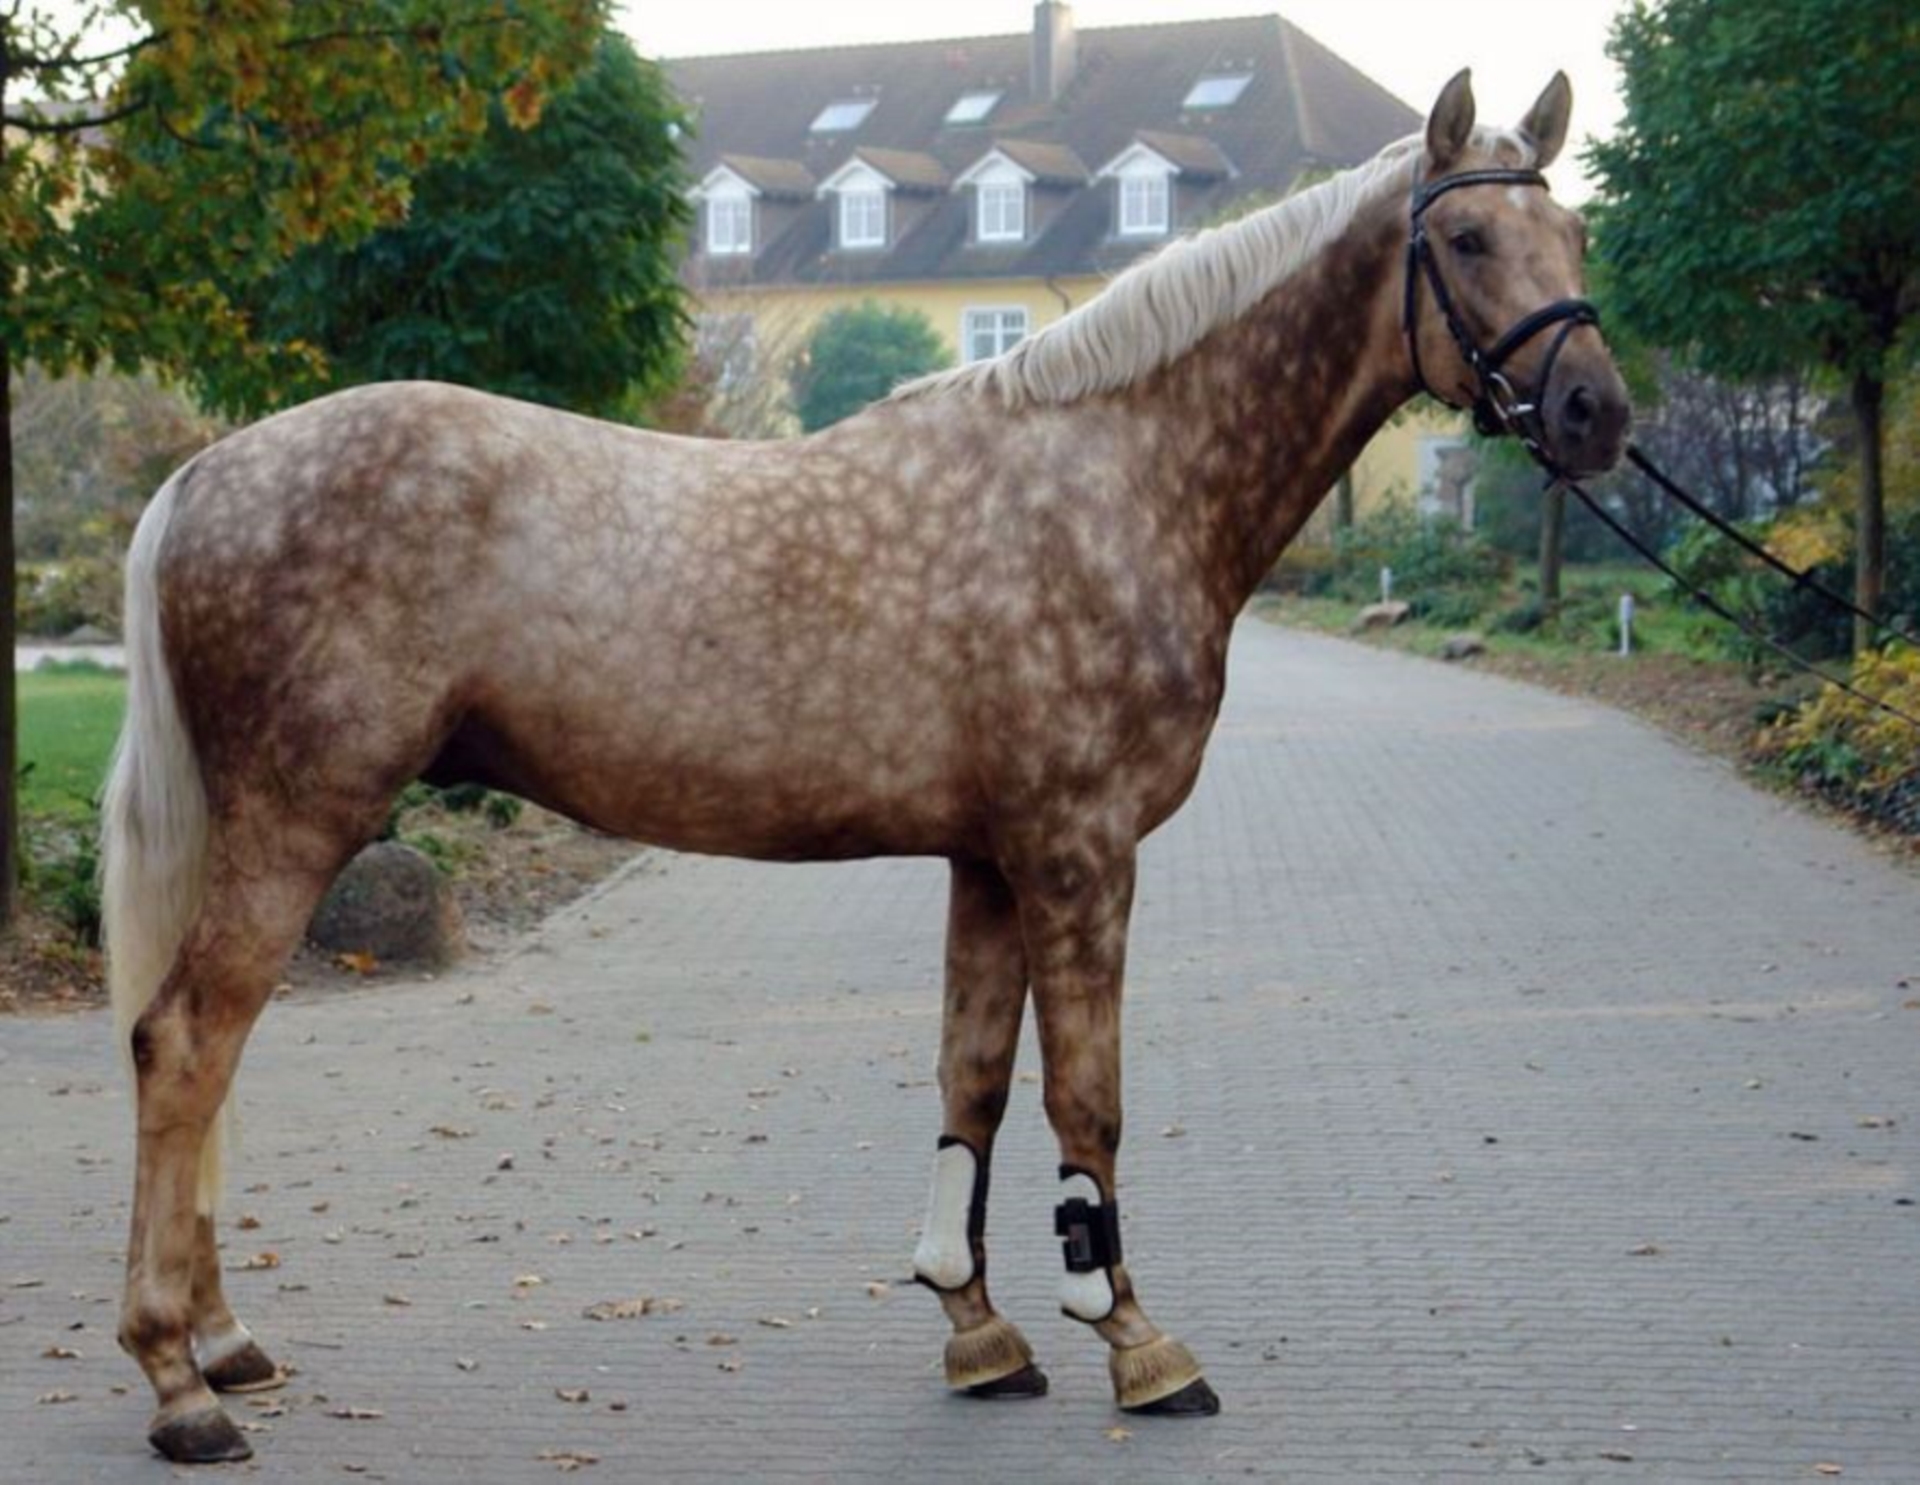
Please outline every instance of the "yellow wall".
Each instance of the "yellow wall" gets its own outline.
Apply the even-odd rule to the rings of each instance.
[[[753,315],[760,353],[780,361],[800,350],[818,319],[833,310],[871,300],[890,307],[909,307],[923,312],[937,328],[957,362],[961,359],[960,334],[963,313],[966,309],[1020,306],[1028,310],[1030,331],[1037,331],[1097,294],[1107,280],[1093,274],[1052,280],[997,280],[712,291],[700,297],[701,313]],[[1465,419],[1426,403],[1390,422],[1363,451],[1353,470],[1356,516],[1364,517],[1391,500],[1412,500],[1419,484],[1421,438],[1465,432]],[[1328,500],[1308,528],[1307,539],[1329,539],[1334,501]]]
[[[939,331],[957,362],[961,359],[960,335],[963,312],[968,309],[1024,307],[1028,311],[1030,331],[1038,331],[1097,293],[1106,280],[1088,275],[1054,280],[998,280],[811,287],[787,287],[708,292],[701,296],[700,308],[703,313],[726,314],[751,313],[755,318],[762,347],[775,354],[789,346],[795,349],[805,341],[816,321],[831,311],[870,300],[888,307],[907,307],[925,313]]]

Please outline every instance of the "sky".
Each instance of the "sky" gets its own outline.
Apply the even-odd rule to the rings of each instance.
[[[1575,157],[1585,136],[1606,137],[1619,121],[1616,70],[1603,51],[1611,21],[1625,0],[1265,0],[1077,0],[1072,10],[1078,29],[1278,12],[1423,114],[1456,70],[1471,66],[1481,118],[1500,124],[1516,123],[1556,70],[1566,70],[1575,90],[1572,141],[1551,175],[1557,192],[1571,202],[1589,195]],[[622,27],[645,55],[667,57],[868,42],[1024,32],[1031,27],[1032,0],[833,0],[812,6],[788,0],[623,0]]]

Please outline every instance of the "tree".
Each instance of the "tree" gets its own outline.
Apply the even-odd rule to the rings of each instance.
[[[951,358],[931,321],[920,311],[904,307],[886,307],[869,300],[854,307],[835,310],[822,319],[792,375],[797,409],[803,429],[814,431],[838,421],[885,396],[903,381],[950,366]]]
[[[411,178],[437,155],[482,132],[496,97],[516,124],[535,123],[547,94],[583,66],[608,17],[608,0],[103,0],[69,21],[24,0],[0,8],[0,478],[0,738],[0,927],[11,924],[17,867],[16,708],[11,660],[15,598],[10,380],[31,359],[52,370],[153,365],[192,377],[214,366],[249,361],[266,377],[314,362],[311,349],[261,340],[224,288],[263,275],[299,247],[332,237],[355,239],[405,214]],[[131,40],[99,40],[103,25],[131,26]]]
[[[1920,91],[1920,12],[1907,0],[1665,0],[1639,0],[1617,20],[1609,49],[1624,73],[1626,115],[1620,134],[1590,151],[1602,191],[1596,214],[1599,251],[1608,271],[1609,304],[1643,336],[1706,370],[1741,380],[1824,366],[1845,384],[1861,446],[1855,585],[1859,606],[1878,612],[1884,595],[1883,411],[1887,379],[1912,344],[1902,333],[1920,308]],[[1856,646],[1866,647],[1872,631],[1857,624]]]
[[[668,388],[677,370],[685,320],[676,262],[676,245],[689,217],[675,132],[684,124],[661,73],[620,37],[603,37],[590,67],[552,101],[533,128],[516,129],[496,102],[485,135],[470,152],[430,165],[415,179],[409,215],[354,245],[325,243],[306,248],[240,296],[271,341],[315,345],[325,362],[313,375],[289,380],[264,379],[245,362],[214,383],[214,400],[227,412],[251,413],[325,389],[382,379],[431,377],[603,416],[620,415]]]

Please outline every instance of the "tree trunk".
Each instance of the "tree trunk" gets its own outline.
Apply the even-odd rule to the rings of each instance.
[[[1860,442],[1861,474],[1856,521],[1856,605],[1876,617],[1883,611],[1885,570],[1885,519],[1882,463],[1884,380],[1880,374],[1861,370],[1853,377],[1851,400]],[[1873,647],[1875,631],[1865,619],[1854,618],[1854,649],[1856,653]]]
[[[1539,596],[1543,609],[1549,612],[1556,610],[1560,602],[1563,541],[1567,495],[1564,487],[1556,481],[1544,492],[1539,555]]]
[[[0,659],[5,667],[0,670],[0,938],[11,933],[15,917],[19,864],[18,793],[19,763],[15,664],[16,574],[14,539],[14,481],[11,418],[11,358],[9,348],[0,340]]]
[[[1350,466],[1340,477],[1336,486],[1335,513],[1334,519],[1336,530],[1349,530],[1355,525],[1355,494],[1352,470]]]

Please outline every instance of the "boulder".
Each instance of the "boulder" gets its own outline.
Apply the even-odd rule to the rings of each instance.
[[[1487,648],[1485,638],[1477,632],[1465,631],[1449,635],[1442,641],[1438,653],[1441,660],[1458,661],[1484,654]]]
[[[331,952],[367,955],[380,962],[443,965],[456,958],[465,946],[464,923],[448,884],[429,858],[416,849],[394,841],[383,841],[364,849],[341,873],[312,919],[307,935],[316,945]]]
[[[1411,614],[1411,605],[1405,601],[1393,600],[1371,604],[1361,610],[1350,627],[1353,632],[1393,627],[1405,621]]]

